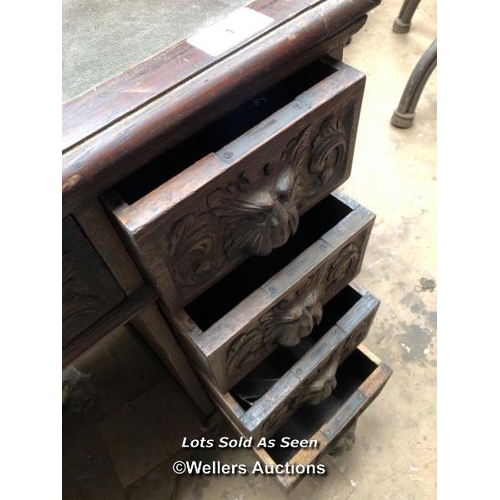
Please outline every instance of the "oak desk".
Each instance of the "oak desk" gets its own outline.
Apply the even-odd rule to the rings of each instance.
[[[381,390],[391,370],[363,348],[355,349],[367,334],[379,301],[352,282],[361,266],[374,217],[370,211],[341,194],[330,195],[350,174],[365,75],[341,62],[344,42],[360,29],[377,0],[279,0],[191,2],[189,13],[182,1],[151,5],[146,2],[83,2],[67,0],[63,5],[63,96],[63,225],[63,367],[121,324],[129,321],[150,343],[206,417],[214,411],[209,397],[243,436],[270,436],[291,424],[290,433],[320,436],[321,447],[308,456],[278,457],[256,451],[263,462],[273,463],[285,460],[314,461],[324,452],[347,447],[357,417]],[[265,379],[266,359],[274,370],[273,404],[264,404],[263,392],[253,399],[248,395],[249,377]],[[293,418],[311,407],[313,428],[303,428]],[[279,480],[286,490],[296,485],[298,476],[287,476]]]

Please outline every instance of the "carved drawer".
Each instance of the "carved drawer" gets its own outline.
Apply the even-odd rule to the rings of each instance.
[[[106,202],[137,260],[153,282],[170,312],[175,312],[193,300],[249,257],[268,255],[274,249],[283,245],[297,230],[300,216],[346,180],[350,173],[365,78],[360,72],[331,58],[314,63],[256,97],[160,157],[116,186],[106,197]]]
[[[208,380],[206,383],[219,409],[228,417],[243,436],[259,440],[262,436],[269,437],[296,411],[304,404],[317,405],[330,396],[337,383],[336,378],[337,368],[356,348],[365,339],[379,305],[379,301],[369,293],[352,283],[340,292],[324,306],[322,320],[303,341],[294,347],[281,347],[264,360],[261,364],[231,390],[224,395]]]
[[[320,322],[324,305],[354,279],[359,272],[375,216],[368,210],[339,193],[328,196],[303,216],[297,233],[283,246],[267,257],[252,257],[183,309],[170,316],[171,324],[198,367],[224,394],[279,346],[294,346],[311,333],[314,325]]]
[[[342,364],[337,371],[337,385],[331,395],[318,405],[304,405],[273,434],[274,446],[260,447],[255,446],[259,441],[253,440],[253,449],[261,463],[281,472],[277,465],[285,466],[289,464],[289,469],[297,474],[276,474],[276,478],[280,486],[287,492],[295,487],[302,478],[306,476],[307,466],[315,463],[325,454],[335,455],[352,448],[355,440],[354,430],[358,418],[375,399],[379,394],[392,374],[392,370],[361,344]],[[289,443],[290,439],[307,440],[312,443],[310,447],[295,448],[282,446]]]

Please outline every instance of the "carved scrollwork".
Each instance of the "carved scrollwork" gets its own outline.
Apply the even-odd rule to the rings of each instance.
[[[345,278],[349,276],[353,276],[357,267],[360,258],[361,248],[361,244],[364,240],[364,236],[361,236],[342,249],[332,264],[325,270],[326,274],[325,281],[327,290],[331,290],[340,282],[345,281]]]
[[[326,296],[331,295],[331,291],[340,283],[345,283],[351,279],[354,274],[361,256],[361,251],[367,234],[364,232],[353,241],[341,249],[337,256],[330,262],[320,268],[309,278],[308,282],[312,282],[316,283],[316,287],[318,294]]]
[[[308,169],[311,175],[306,178],[304,188],[307,189],[308,196],[314,195],[325,186],[332,185],[342,177],[343,171],[341,167],[345,160],[347,149],[347,136],[342,123],[341,119],[335,116],[329,116],[321,124],[318,135],[314,139],[312,143],[312,147]]]
[[[271,352],[274,347],[274,336],[272,330],[263,329],[260,325],[245,333],[233,342],[227,352],[226,357],[226,368],[229,378],[233,375],[237,375],[250,369],[256,365],[261,359]]]
[[[219,235],[214,230],[214,219],[211,213],[206,213],[196,216],[187,214],[175,224],[171,236],[167,241],[168,253],[172,263],[172,271],[177,283],[183,285],[195,285],[203,283],[212,278],[218,273],[224,261],[221,253],[221,243]]]
[[[345,340],[339,348],[340,357],[341,361],[345,360],[358,346],[366,337],[373,318],[371,314],[368,318],[365,318]]]

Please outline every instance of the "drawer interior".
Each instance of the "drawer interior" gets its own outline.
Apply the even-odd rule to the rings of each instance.
[[[310,335],[304,338],[298,345],[291,347],[279,347],[270,355],[255,369],[232,389],[230,393],[245,411],[257,400],[265,394],[274,384],[280,378],[297,362],[303,357],[305,353],[315,345],[325,333],[333,327],[363,296],[351,287],[347,286],[325,305],[323,309],[323,317],[319,325],[315,326]]]
[[[303,406],[271,437],[279,443],[283,437],[292,437],[296,439],[309,439],[328,421],[339,411],[344,403],[355,393],[358,388],[377,368],[377,364],[364,355],[360,350],[356,350],[342,363],[337,372],[337,386],[331,395],[317,406],[307,405]],[[292,448],[283,448],[278,446],[273,448],[268,448],[267,451],[276,463],[284,463],[290,460],[297,450]]]
[[[209,154],[217,151],[287,104],[291,102],[299,95],[314,85],[337,71],[329,65],[320,61],[316,61],[245,103],[170,150],[159,156],[147,165],[118,184],[115,189],[127,204],[132,204],[194,163]]]
[[[354,210],[335,197],[329,195],[301,217],[298,229],[295,235],[291,237],[285,245],[276,249],[269,256],[255,256],[248,259],[241,265],[184,308],[186,312],[202,331],[206,330],[239,303],[297,257],[305,250]]]

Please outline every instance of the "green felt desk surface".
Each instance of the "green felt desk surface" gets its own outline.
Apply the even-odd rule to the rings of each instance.
[[[230,12],[249,4],[250,0],[63,0],[62,9],[63,24],[62,29],[62,92],[63,102],[91,89],[143,60],[224,18]]]

